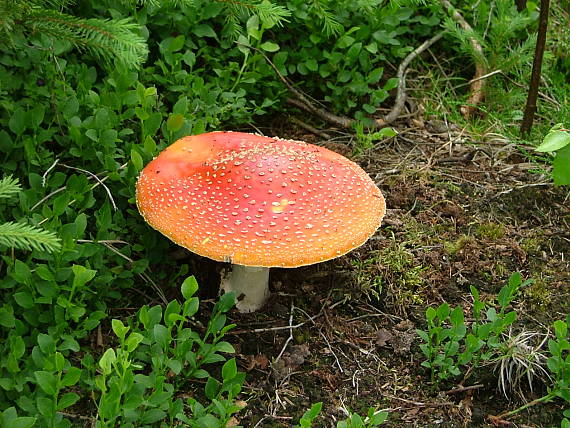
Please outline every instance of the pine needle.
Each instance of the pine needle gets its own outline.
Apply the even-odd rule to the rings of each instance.
[[[0,181],[0,198],[8,198],[18,193],[21,189],[18,178],[13,178],[10,174],[9,176],[3,177]]]
[[[7,222],[0,225],[0,244],[12,248],[27,250],[35,250],[51,252],[61,249],[60,239],[56,236],[54,232],[45,230],[38,227],[21,223]]]

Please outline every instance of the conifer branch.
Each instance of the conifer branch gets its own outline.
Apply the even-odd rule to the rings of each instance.
[[[56,236],[54,232],[45,230],[38,227],[21,223],[7,222],[0,225],[0,244],[12,248],[27,250],[35,250],[51,252],[55,251],[61,248],[60,239]]]
[[[140,27],[130,19],[86,19],[73,16],[57,10],[73,3],[76,0],[34,0],[30,1],[20,0],[11,1],[5,0],[0,0],[0,41],[4,41],[9,45],[14,45],[12,34],[17,31],[21,31],[26,35],[42,34],[71,43],[74,47],[82,51],[88,51],[96,57],[108,63],[115,61],[128,67],[139,67],[145,59],[148,52],[148,48],[143,37],[137,34]]]
[[[8,198],[18,193],[22,189],[17,178],[15,179],[10,175],[5,177],[0,180],[0,198]]]

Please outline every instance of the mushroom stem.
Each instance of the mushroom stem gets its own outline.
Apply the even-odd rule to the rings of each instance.
[[[269,288],[268,284],[269,272],[269,268],[265,267],[255,267],[239,265],[233,265],[230,272],[225,271],[222,274],[220,289],[225,293],[233,291],[236,296],[236,306],[239,311],[243,313],[253,312],[259,309],[263,306],[269,295]]]

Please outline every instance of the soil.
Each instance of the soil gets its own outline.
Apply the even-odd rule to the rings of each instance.
[[[327,129],[332,138],[325,142],[315,135],[301,131],[292,132],[286,122],[276,122],[262,132],[320,144],[354,159],[370,174],[385,195],[388,208],[383,225],[365,245],[336,260],[298,269],[272,269],[270,280],[273,294],[265,307],[255,314],[230,313],[230,320],[238,325],[227,337],[236,348],[240,369],[248,373],[242,395],[248,406],[237,416],[239,424],[248,427],[291,427],[313,403],[323,401],[323,410],[315,426],[332,427],[351,410],[365,415],[370,406],[390,412],[386,426],[509,426],[509,422],[491,418],[545,394],[547,385],[537,377],[531,387],[523,381],[503,393],[498,386],[499,372],[491,365],[477,366],[452,380],[433,384],[423,362],[416,329],[426,329],[425,309],[445,302],[463,308],[469,325],[472,299],[469,286],[475,286],[490,303],[514,271],[535,281],[522,288],[511,306],[518,314],[511,335],[524,330],[547,334],[555,319],[564,319],[570,310],[570,239],[568,189],[553,187],[548,172],[522,155],[521,149],[495,133],[474,137],[458,128],[435,122],[419,122],[400,130],[398,136],[354,156],[356,144],[351,135]],[[563,402],[540,404],[507,419],[517,426],[549,427],[560,423]],[[199,281],[215,291],[220,265],[192,255],[192,262],[199,266]],[[537,335],[531,345],[537,346],[543,337]]]

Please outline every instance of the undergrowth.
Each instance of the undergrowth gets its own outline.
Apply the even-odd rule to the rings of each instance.
[[[181,422],[198,426],[229,422],[242,405],[236,397],[244,380],[236,366],[231,345],[222,340],[230,297],[221,298],[204,330],[196,326],[192,317],[197,306],[192,279],[182,288],[182,303],[165,297],[179,294],[176,285],[194,271],[170,257],[170,242],[146,226],[135,207],[134,184],[142,167],[177,138],[209,130],[250,128],[255,119],[284,114],[289,93],[268,58],[283,77],[334,112],[358,119],[356,153],[368,150],[395,131],[367,132],[368,119],[392,103],[398,62],[445,24],[447,33],[438,52],[448,57],[432,72],[432,93],[423,100],[426,114],[454,112],[466,96],[466,84],[472,71],[438,74],[461,69],[469,54],[464,34],[446,20],[438,1],[253,1],[242,3],[203,0],[157,1],[20,0],[0,3],[0,36],[5,44],[0,54],[0,272],[0,426],[69,426],[85,419],[100,426]],[[521,15],[515,15],[510,1],[494,2],[467,2],[459,7],[484,43],[490,68],[502,67],[502,72],[489,78],[486,117],[471,124],[482,132],[514,129],[526,85],[536,13],[531,4]],[[558,42],[548,56],[537,134],[568,117],[568,31],[563,7],[555,7],[552,32]],[[396,244],[380,258],[384,274],[404,286],[391,291],[401,306],[418,301],[422,272],[406,247]],[[361,286],[380,296],[385,285],[380,277],[368,278],[379,259],[359,264]],[[105,349],[91,350],[92,339],[103,329],[114,332]],[[117,319],[118,308],[129,308],[137,315]],[[372,410],[364,424],[380,421]],[[358,417],[350,414],[350,422],[359,426]],[[191,398],[181,393],[189,388],[195,393]],[[441,370],[434,356],[430,363]]]

